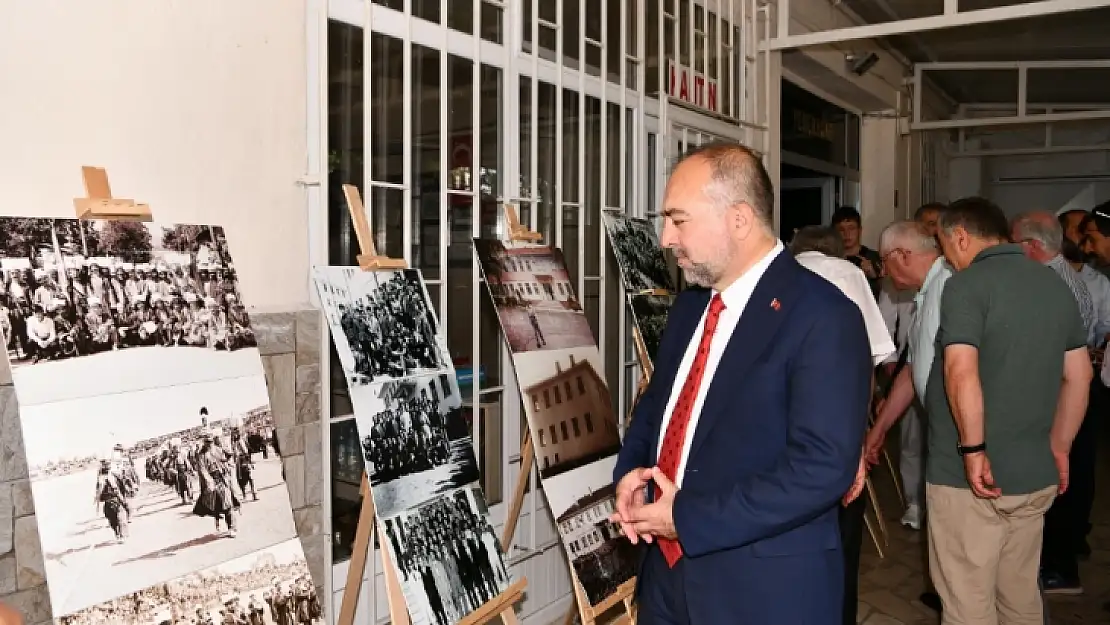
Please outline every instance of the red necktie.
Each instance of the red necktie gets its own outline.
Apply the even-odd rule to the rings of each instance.
[[[726,308],[719,293],[713,296],[705,320],[702,334],[694,360],[674,408],[663,439],[657,465],[670,480],[675,481],[686,437],[686,431],[693,411],[693,407],[703,378],[711,342],[721,313]],[[660,538],[658,544],[669,566],[673,567],[682,555],[681,547],[677,541]],[[662,495],[657,485],[655,491],[656,501]]]

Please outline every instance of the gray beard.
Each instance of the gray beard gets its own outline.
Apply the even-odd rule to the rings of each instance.
[[[686,281],[691,284],[708,288],[712,287],[717,281],[718,276],[714,275],[714,272],[707,266],[703,264],[697,264],[688,269],[683,269],[683,274]]]

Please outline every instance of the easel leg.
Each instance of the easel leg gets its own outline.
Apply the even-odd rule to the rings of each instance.
[[[360,492],[363,499],[341,607],[336,625],[353,625],[359,599],[373,532],[376,526],[376,517],[373,501],[365,471],[362,477]],[[382,543],[381,550],[391,622],[395,625],[407,625],[411,623],[402,591],[387,547]]]
[[[531,472],[534,461],[533,445],[530,432],[526,432],[522,441],[520,455],[521,461],[520,470],[501,538],[502,548],[506,555],[510,554],[512,542],[521,511],[525,493],[530,480]]]

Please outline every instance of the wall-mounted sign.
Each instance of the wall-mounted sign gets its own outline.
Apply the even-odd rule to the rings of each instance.
[[[792,113],[793,126],[794,130],[803,134],[816,138],[831,142],[835,141],[836,133],[833,124],[807,112],[795,108]]]
[[[672,60],[668,60],[668,79],[667,88],[669,96],[689,105],[716,113],[720,112],[719,106],[717,81]]]

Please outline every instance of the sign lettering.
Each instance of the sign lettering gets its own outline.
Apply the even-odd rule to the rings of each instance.
[[[717,81],[691,69],[686,66],[678,64],[673,60],[668,60],[668,79],[667,90],[668,96],[695,107],[715,113],[719,113],[718,86]]]

